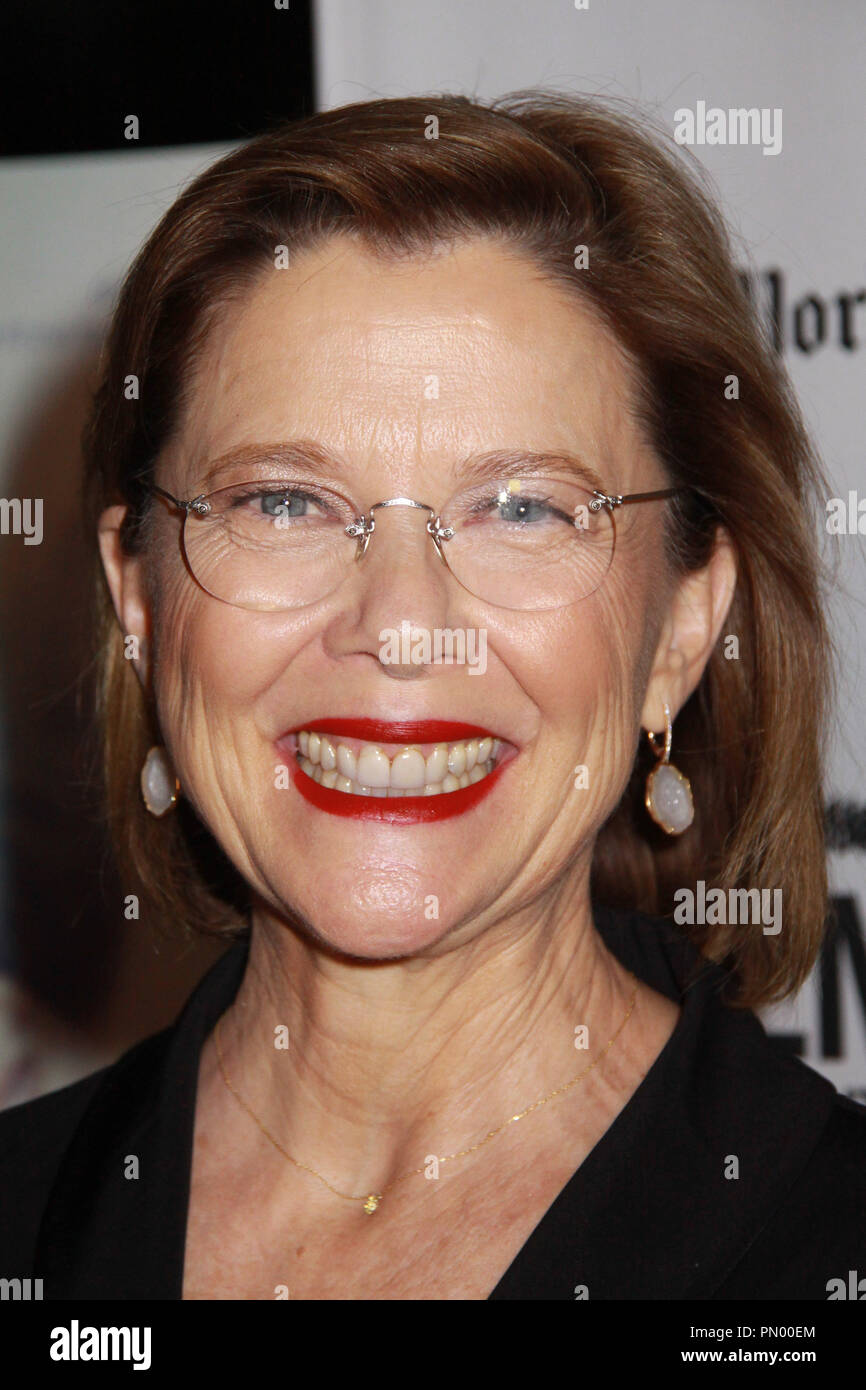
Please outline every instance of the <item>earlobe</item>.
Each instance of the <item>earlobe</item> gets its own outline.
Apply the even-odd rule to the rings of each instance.
[[[151,625],[150,607],[144,584],[144,558],[140,555],[129,555],[124,550],[121,538],[121,528],[127,509],[125,505],[115,505],[105,510],[101,515],[98,526],[98,541],[103,567],[116,615],[124,636],[124,654],[131,661],[139,679],[145,688],[149,680],[149,652]]]

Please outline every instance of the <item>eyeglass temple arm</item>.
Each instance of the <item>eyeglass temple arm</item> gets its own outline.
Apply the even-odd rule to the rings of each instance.
[[[594,496],[597,501],[597,506],[590,505],[592,510],[597,510],[604,504],[611,510],[624,504],[666,498],[685,493],[688,489],[681,487],[673,487],[665,489],[622,495],[604,493],[599,490],[594,490]]]
[[[203,515],[210,511],[210,505],[203,493],[189,500],[178,499],[172,494],[158,485],[152,483],[148,485],[148,490],[161,495],[187,514],[194,511]]]
[[[184,509],[190,504],[179,499],[160,486],[153,483],[147,484],[147,490],[158,494],[170,501],[176,506]]]

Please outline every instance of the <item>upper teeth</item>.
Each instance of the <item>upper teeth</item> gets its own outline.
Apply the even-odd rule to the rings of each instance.
[[[478,781],[490,771],[500,748],[500,741],[489,736],[436,744],[426,756],[418,745],[405,745],[390,756],[377,744],[353,740],[355,747],[311,730],[298,733],[298,747],[302,769],[324,785],[344,791],[387,792],[391,790],[433,793],[453,790]]]

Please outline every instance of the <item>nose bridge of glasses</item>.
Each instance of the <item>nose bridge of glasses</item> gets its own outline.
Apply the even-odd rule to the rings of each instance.
[[[388,499],[372,504],[369,510],[372,512],[379,509],[394,507],[406,507],[425,510],[433,514],[434,510],[429,504],[399,496],[394,498]]]
[[[363,519],[369,528],[360,536],[355,558],[362,561],[359,576],[362,580],[364,611],[368,620],[383,626],[397,627],[405,618],[424,628],[445,627],[455,595],[448,580],[448,566],[437,538],[429,529],[437,514],[430,504],[400,497],[367,506]]]
[[[424,531],[432,535],[430,526],[436,516],[435,510],[430,504],[400,496],[380,501],[371,505],[361,520],[361,525],[349,528],[349,534],[357,536],[360,542],[360,555],[367,550],[371,537],[380,524],[375,515],[377,511],[394,508],[406,508],[426,513]],[[411,531],[398,527],[396,535],[408,536]],[[435,534],[432,538],[438,551],[439,547]]]
[[[434,510],[429,504],[400,496],[375,503],[369,508],[369,515],[372,522],[371,530],[375,528],[376,520],[374,515],[377,511],[394,508],[416,510],[427,514],[424,518],[425,526],[435,515]]]

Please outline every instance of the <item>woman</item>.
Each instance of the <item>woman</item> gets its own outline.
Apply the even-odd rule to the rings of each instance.
[[[45,1296],[184,1299],[823,1298],[864,1252],[866,1113],[801,1063],[778,1056],[751,1010],[799,988],[817,956],[827,914],[820,789],[827,663],[812,520],[823,481],[785,380],[748,311],[720,218],[682,162],[627,117],[593,101],[531,93],[487,105],[456,97],[369,102],[281,127],[220,160],[177,198],[130,270],[114,317],[86,442],[88,529],[98,543],[108,806],[130,889],[180,926],[238,938],[195,992],[178,1023],[89,1079],[0,1116],[6,1185],[16,1190],[3,1264],[44,1279]],[[680,926],[682,903],[711,889],[715,908]],[[783,916],[747,912],[781,897]]]

